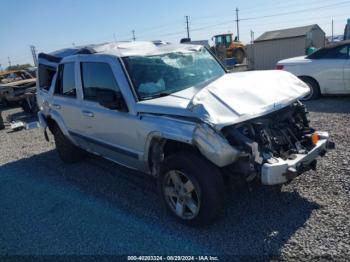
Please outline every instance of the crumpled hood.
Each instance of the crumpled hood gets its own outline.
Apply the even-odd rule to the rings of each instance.
[[[271,70],[267,71],[257,71],[226,74],[202,89],[198,93],[194,95],[187,107],[194,115],[204,121],[213,125],[218,130],[225,126],[237,123],[263,115],[277,110],[286,106],[308,94],[309,88],[300,80],[295,76],[288,72],[276,70]]]

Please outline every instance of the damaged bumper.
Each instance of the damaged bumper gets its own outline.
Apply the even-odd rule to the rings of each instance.
[[[296,154],[294,159],[284,160],[280,158],[272,158],[268,160],[268,163],[263,164],[261,171],[261,180],[262,184],[269,185],[283,184],[293,179],[308,170],[316,168],[316,158],[319,156],[323,156],[327,151],[327,149],[334,149],[334,143],[328,141],[329,136],[327,132],[318,132],[319,139],[314,148],[306,154]]]

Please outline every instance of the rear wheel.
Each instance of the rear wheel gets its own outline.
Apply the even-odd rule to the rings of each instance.
[[[309,77],[300,77],[300,78],[310,89],[310,93],[301,100],[305,101],[317,99],[320,95],[320,91],[318,83],[313,79]]]
[[[5,129],[5,127],[4,122],[2,116],[2,112],[0,109],[0,130]]]
[[[191,152],[177,152],[165,159],[162,165],[161,172],[158,178],[158,183],[162,199],[169,213],[178,219],[179,221],[189,225],[206,225],[212,223],[220,214],[223,206],[225,190],[222,176],[218,168],[199,155]]]
[[[61,160],[66,163],[73,163],[77,162],[81,160],[85,157],[86,153],[81,149],[74,145],[62,132],[58,126],[56,126],[52,129],[54,137],[57,151]]]

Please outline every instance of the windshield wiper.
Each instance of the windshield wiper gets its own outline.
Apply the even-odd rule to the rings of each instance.
[[[142,98],[143,100],[147,100],[157,98],[164,97],[169,95],[173,93],[174,92],[162,92],[160,93],[154,94],[154,95]]]

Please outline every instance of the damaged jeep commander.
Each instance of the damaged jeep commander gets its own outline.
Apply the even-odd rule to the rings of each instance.
[[[281,185],[290,181],[307,170],[316,168],[316,158],[325,154],[334,144],[328,141],[328,133],[315,130],[309,126],[309,116],[305,107],[299,100],[309,93],[309,87],[290,73],[281,71],[260,71],[236,73],[229,73],[207,49],[198,45],[176,45],[163,42],[118,42],[106,44],[65,49],[47,54],[39,54],[37,99],[40,109],[38,116],[48,141],[47,128],[53,133],[58,153],[63,162],[71,163],[83,159],[87,151],[126,166],[157,177],[161,198],[170,214],[187,224],[207,224],[213,222],[223,208],[226,178],[242,178],[248,181],[257,180],[266,186]]]

